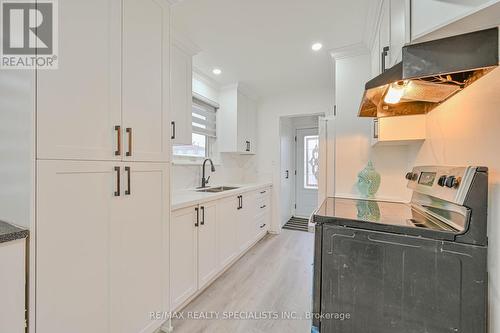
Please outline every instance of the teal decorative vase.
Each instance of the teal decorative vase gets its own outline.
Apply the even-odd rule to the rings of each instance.
[[[363,170],[358,173],[358,178],[357,187],[360,193],[364,196],[368,198],[373,197],[378,190],[380,186],[381,178],[379,173],[375,170],[371,161],[369,161],[367,165]]]

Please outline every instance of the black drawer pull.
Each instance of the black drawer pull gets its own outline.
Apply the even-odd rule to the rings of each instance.
[[[261,209],[266,208],[266,205],[264,205],[260,207]]]
[[[125,195],[130,195],[131,193],[131,168],[127,166],[126,168],[125,166],[125,170],[127,174],[127,188],[125,192]]]
[[[114,196],[120,196],[120,191],[121,193],[120,186],[120,167],[114,167],[114,171],[116,172],[116,191],[114,192]]]

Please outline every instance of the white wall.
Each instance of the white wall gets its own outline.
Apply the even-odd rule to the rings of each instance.
[[[489,295],[490,309],[490,332],[500,333],[500,205],[500,152],[499,148],[500,140],[500,69],[496,69],[427,115],[427,128],[428,138],[418,152],[417,164],[466,165],[480,165],[489,167],[489,215],[488,219],[490,291]]]
[[[409,201],[411,192],[406,188],[405,172],[413,167],[414,157],[414,148],[407,146],[371,146],[371,134],[372,118],[361,118],[357,116],[360,103],[363,93],[364,85],[369,78],[371,69],[370,56],[368,54],[337,60],[335,64],[337,114],[329,128],[334,127],[329,131],[329,135],[335,135],[334,139],[329,140],[329,154],[335,150],[335,181],[334,193],[327,193],[331,196],[334,195],[348,197],[359,197],[360,195],[356,186],[358,174],[367,164],[371,159],[375,168],[381,175],[381,185],[376,195],[378,199]],[[335,144],[335,149],[331,149],[331,144]],[[328,177],[333,177],[331,172]]]
[[[281,172],[279,168],[280,160],[280,117],[331,113],[333,109],[333,88],[325,87],[324,89],[311,91],[293,91],[280,95],[264,99],[259,104],[257,122],[257,138],[258,146],[256,159],[257,167],[257,176],[259,180],[268,181],[272,181],[275,189],[279,189],[281,180]],[[280,204],[281,200],[279,191],[275,190],[273,193],[273,223],[271,226],[271,231],[276,232],[280,231],[278,223],[281,217],[281,211]]]
[[[216,173],[211,173],[209,165],[206,168],[206,175],[210,177],[210,185],[239,184],[251,182],[256,180],[255,172],[256,168],[254,156],[249,156],[233,154],[219,154],[216,141],[215,146],[213,159],[216,164]],[[179,190],[198,187],[201,183],[202,168],[199,160],[195,163],[188,161],[174,158],[172,173],[173,176],[171,181],[173,190]],[[193,92],[203,96],[215,102],[220,103],[220,87],[214,82],[201,74],[193,72]]]

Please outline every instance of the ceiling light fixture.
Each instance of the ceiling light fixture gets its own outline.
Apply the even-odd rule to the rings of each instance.
[[[317,51],[321,50],[323,46],[322,44],[318,42],[319,43],[314,43],[311,48],[312,48],[313,51]]]
[[[214,68],[212,71],[213,74],[216,75],[220,75],[222,72],[222,70],[218,68]]]

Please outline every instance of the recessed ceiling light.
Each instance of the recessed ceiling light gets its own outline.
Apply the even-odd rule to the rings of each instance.
[[[218,68],[214,68],[212,71],[214,75],[220,75],[222,72],[222,70]]]
[[[312,46],[312,50],[314,51],[318,51],[322,49],[323,45],[322,44],[318,42],[319,43],[314,43]]]

